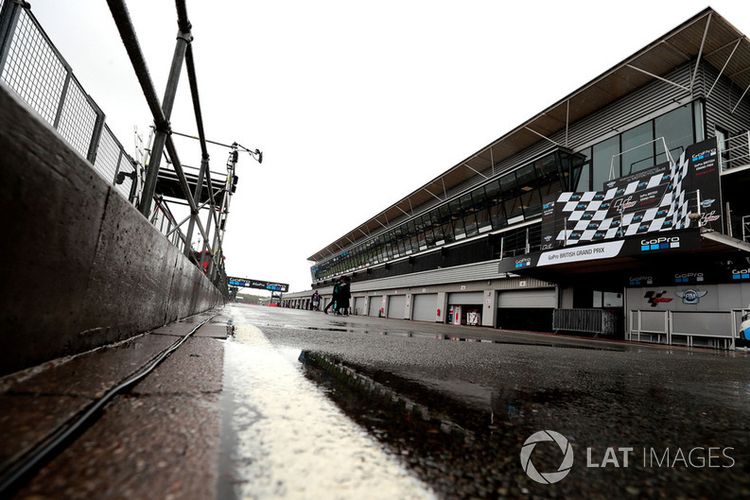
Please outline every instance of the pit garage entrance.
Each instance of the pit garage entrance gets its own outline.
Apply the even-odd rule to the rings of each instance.
[[[557,306],[557,294],[555,288],[545,288],[543,289],[498,291],[498,297],[497,324],[498,328],[537,331],[552,331],[552,312]]]
[[[456,324],[477,326],[482,324],[481,313],[482,315],[483,292],[478,291],[474,292],[457,292],[448,294],[448,314],[447,318],[449,324]]]
[[[366,302],[366,297],[354,297],[354,314],[359,315],[366,315],[367,313],[365,308]]]
[[[378,295],[376,296],[369,296],[369,306],[368,315],[374,317],[380,317],[380,312],[382,305],[382,301],[383,295]]]
[[[387,316],[388,318],[403,319],[405,318],[406,308],[406,295],[393,295],[388,297],[388,303]]]
[[[418,294],[413,296],[413,300],[412,319],[420,321],[436,322],[437,297],[437,294]]]

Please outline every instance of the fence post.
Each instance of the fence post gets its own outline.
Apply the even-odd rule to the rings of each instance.
[[[103,128],[105,119],[105,114],[87,94],[87,101],[94,110],[97,116],[90,141],[87,154],[87,158],[90,163],[94,165]]]
[[[120,170],[120,165],[122,161],[123,157],[123,151],[121,147],[120,147],[118,156],[117,165],[115,171],[114,177],[112,181],[112,185],[115,186],[116,184],[118,174]]]
[[[65,80],[63,85],[53,123],[53,129],[58,130],[61,117],[69,86],[71,79],[72,73],[71,69],[67,66],[65,66],[66,74]]]
[[[526,239],[525,244],[525,252],[526,254],[530,253],[530,247],[529,232],[529,228],[527,225],[525,235]]]
[[[27,2],[12,0],[6,0],[3,5],[0,11],[0,76],[5,64],[16,27],[22,9],[31,7]]]

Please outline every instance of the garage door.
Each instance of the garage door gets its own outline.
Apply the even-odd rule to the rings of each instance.
[[[379,317],[379,311],[382,305],[382,296],[370,296],[369,310],[368,315],[370,316]]]
[[[354,300],[354,313],[357,315],[366,315],[365,304],[365,298],[363,297],[356,297]]]
[[[388,297],[388,305],[387,318],[393,318],[402,319],[405,317],[406,299],[406,295],[396,295]]]
[[[498,307],[503,308],[557,308],[557,299],[555,289],[536,289],[534,290],[523,290],[503,291],[498,293]]]
[[[479,291],[477,292],[463,292],[449,293],[448,298],[448,305],[476,304],[483,305],[483,292]]]
[[[414,296],[412,316],[414,320],[435,322],[436,318],[437,294],[419,294]]]

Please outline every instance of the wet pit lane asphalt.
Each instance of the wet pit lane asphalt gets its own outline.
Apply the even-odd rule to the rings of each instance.
[[[658,347],[370,318],[328,316],[315,312],[234,305],[227,308],[235,324],[235,337],[226,345],[220,494],[221,498],[284,497],[368,498],[481,497],[737,498],[750,496],[750,361],[746,354]],[[527,469],[542,482],[566,476],[550,485],[533,481],[523,469],[520,453],[528,437],[545,430],[557,432],[569,443],[549,439],[527,447]],[[446,337],[483,338],[484,342],[454,341]]]

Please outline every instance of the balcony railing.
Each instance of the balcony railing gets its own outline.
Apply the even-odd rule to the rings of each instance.
[[[727,138],[719,146],[721,170],[722,174],[733,172],[741,169],[750,167],[750,131],[746,131]]]

